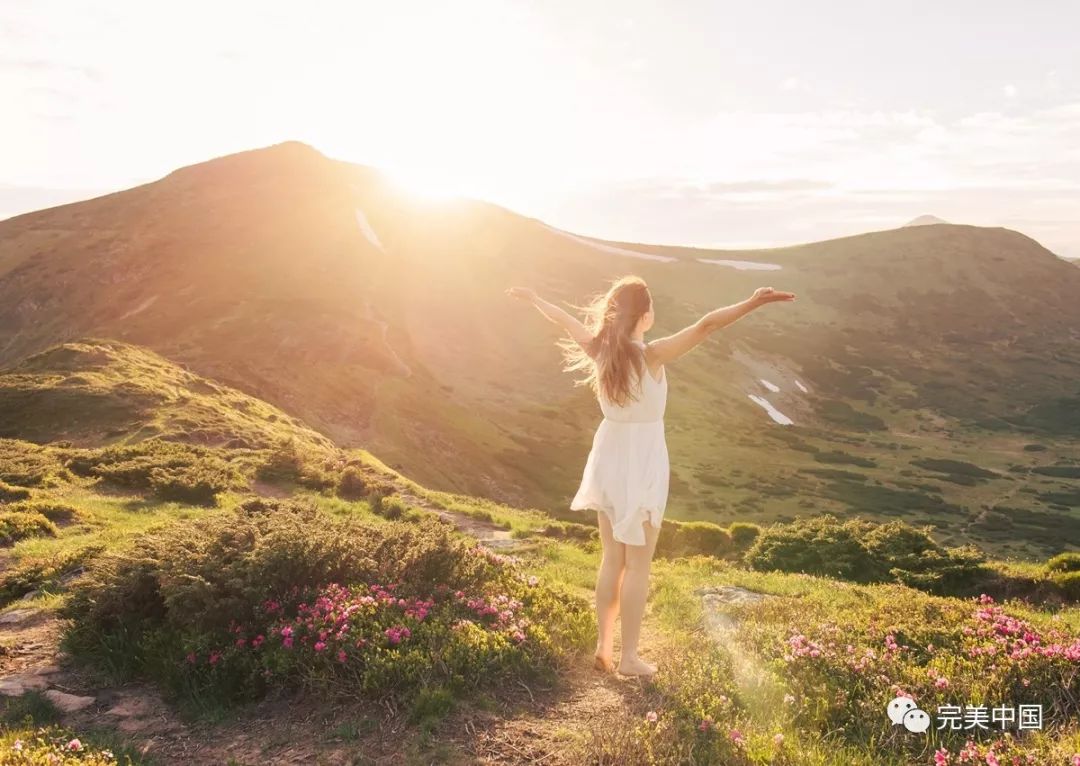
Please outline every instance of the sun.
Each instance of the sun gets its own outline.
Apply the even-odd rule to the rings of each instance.
[[[450,201],[473,197],[482,196],[482,192],[470,178],[455,169],[435,166],[393,166],[382,168],[388,181],[405,194],[425,201],[440,202]]]

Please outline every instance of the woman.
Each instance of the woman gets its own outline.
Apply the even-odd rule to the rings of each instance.
[[[595,656],[596,668],[607,671],[613,670],[614,622],[622,611],[622,648],[618,670],[622,675],[649,676],[657,670],[638,656],[638,644],[647,595],[650,567],[667,501],[669,468],[663,420],[668,384],[665,367],[705,340],[712,332],[727,326],[764,304],[795,300],[794,294],[760,287],[748,300],[712,311],[676,334],[646,343],[643,337],[655,323],[652,299],[645,281],[630,275],[615,282],[607,292],[589,304],[584,324],[566,311],[542,299],[532,289],[513,287],[506,293],[531,303],[548,319],[563,328],[572,338],[561,342],[569,371],[585,371],[584,381],[595,392],[605,418],[597,429],[572,510],[597,510],[603,553],[596,584],[598,640]]]

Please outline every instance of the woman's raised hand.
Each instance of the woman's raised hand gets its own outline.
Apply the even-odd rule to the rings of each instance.
[[[517,299],[530,302],[534,302],[537,298],[537,294],[533,289],[524,287],[511,287],[506,290],[506,294]]]
[[[763,287],[755,290],[751,300],[760,305],[775,302],[785,302],[794,301],[796,297],[794,293],[788,292],[778,291],[771,287]]]

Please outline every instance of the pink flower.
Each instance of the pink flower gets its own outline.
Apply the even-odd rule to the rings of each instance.
[[[250,646],[254,649],[258,649],[265,640],[265,637],[260,634],[253,639]]]
[[[1073,754],[1071,762],[1071,766],[1080,766],[1080,754]]]
[[[78,738],[74,738],[67,743],[66,748],[71,751],[80,751],[84,748],[81,742]]]
[[[741,732],[736,729],[732,729],[729,735],[731,740],[736,744],[741,744],[744,742],[744,738]]]
[[[773,740],[774,744],[779,747],[779,746],[783,745],[784,741],[784,734],[779,732],[774,735]]]
[[[347,655],[343,649],[338,651],[337,655],[337,659],[339,663],[345,663],[347,659]]]
[[[940,749],[934,752],[934,766],[947,766],[949,763],[949,752],[944,749]]]
[[[934,684],[935,688],[940,689],[944,689],[949,686],[949,682],[947,678],[943,677],[940,677],[935,680]]]
[[[658,719],[658,714],[654,711],[648,711],[645,716],[646,720],[651,723],[655,723]]]
[[[319,641],[314,644],[314,650],[317,652],[322,652],[326,647],[326,643],[323,641]]]
[[[539,579],[536,575],[532,575],[528,577],[527,584],[530,586],[534,587],[539,584]]]
[[[713,726],[713,722],[711,717],[705,717],[701,722],[698,727],[700,731],[706,731],[710,730]]]
[[[236,646],[240,648],[244,647],[246,644],[246,640],[242,638],[239,638],[235,643]]]
[[[287,649],[293,648],[294,642],[293,638],[290,636],[285,636],[282,641],[282,646]]]
[[[997,757],[992,750],[987,753],[985,759],[987,766],[1000,766],[1000,763]]]
[[[23,742],[21,739],[17,739],[13,744],[13,750],[21,752],[23,749]]]
[[[194,664],[197,662],[197,658],[196,654],[192,652],[186,656],[186,661],[190,664]]]
[[[208,664],[215,665],[220,660],[222,656],[220,652],[215,650],[210,652],[208,659]]]

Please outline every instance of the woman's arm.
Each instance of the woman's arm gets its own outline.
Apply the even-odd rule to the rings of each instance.
[[[505,291],[509,296],[532,303],[545,318],[566,330],[575,341],[585,349],[594,338],[581,321],[563,309],[549,302],[542,299],[531,288],[513,287]]]
[[[674,361],[701,343],[715,331],[728,326],[754,310],[769,303],[794,301],[795,297],[793,293],[777,291],[770,287],[757,289],[751,298],[732,305],[716,309],[706,314],[693,324],[674,334],[648,343],[648,350],[651,360],[657,366]]]

